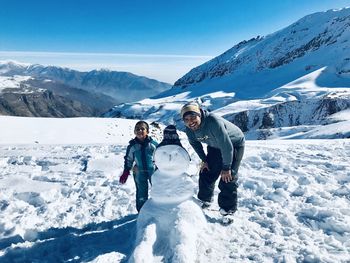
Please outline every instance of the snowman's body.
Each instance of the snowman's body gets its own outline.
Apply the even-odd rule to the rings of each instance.
[[[189,155],[185,149],[177,145],[166,145],[160,147],[155,151],[154,160],[158,169],[152,176],[152,186],[150,194],[151,198],[145,203],[140,212],[137,221],[137,233],[136,246],[130,261],[137,262],[155,262],[162,259],[166,262],[194,262],[196,257],[198,235],[201,231],[200,227],[207,222],[200,207],[193,201],[193,197],[195,186],[193,182],[185,172],[187,171],[190,161]],[[155,255],[159,255],[159,259],[155,258]]]

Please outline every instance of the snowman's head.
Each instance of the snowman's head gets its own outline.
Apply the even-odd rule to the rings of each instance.
[[[154,160],[156,165],[160,171],[169,174],[174,175],[178,175],[183,173],[187,171],[189,166],[190,160],[189,154],[187,152],[183,147],[176,145],[165,145],[156,149],[154,156]]]

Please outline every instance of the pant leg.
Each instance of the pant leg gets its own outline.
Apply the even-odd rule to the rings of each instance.
[[[213,198],[214,189],[215,187],[215,183],[219,176],[222,168],[222,161],[221,154],[220,150],[210,147],[208,147],[207,154],[207,161],[209,169],[209,171],[205,170],[199,174],[199,191],[197,196],[200,200],[208,202],[211,202]]]
[[[148,200],[148,184],[149,178],[145,175],[141,173],[136,173],[134,174],[134,178],[136,189],[136,208],[138,212],[139,212],[144,203]]]
[[[234,179],[230,182],[226,183],[224,181],[220,180],[219,185],[220,192],[218,196],[218,200],[219,206],[227,211],[232,210],[236,211],[237,209],[238,197],[237,191],[238,187],[238,171],[244,152],[244,146],[242,146],[234,149],[234,154],[232,163],[231,168],[231,174],[233,178]]]
[[[237,190],[238,186],[237,181],[237,177],[234,177],[234,180],[230,182],[226,183],[222,180],[220,178],[219,186],[220,192],[218,196],[218,203],[220,208],[222,208],[227,211],[231,210],[236,211],[237,209],[237,205],[238,199]]]

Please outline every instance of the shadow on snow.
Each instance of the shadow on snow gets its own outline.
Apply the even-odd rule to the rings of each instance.
[[[0,262],[35,262],[39,263],[48,262],[75,262],[90,261],[101,255],[112,252],[117,252],[129,256],[133,247],[136,234],[136,221],[137,215],[130,215],[117,220],[106,222],[89,224],[82,229],[79,229],[70,227],[58,229],[59,228],[51,228],[44,232],[40,232],[36,234],[35,238],[30,241],[34,243],[31,247],[16,247],[10,248],[11,244],[18,244],[26,242],[19,235],[8,238],[0,239],[0,249],[5,249],[5,254],[0,258]],[[122,261],[126,261],[126,258]]]

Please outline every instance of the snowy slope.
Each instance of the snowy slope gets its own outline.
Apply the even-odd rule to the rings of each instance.
[[[0,262],[126,262],[134,249],[137,216],[134,201],[135,189],[132,177],[123,185],[119,185],[118,178],[123,168],[123,158],[135,121],[122,119],[93,119],[87,118],[63,119],[0,117],[1,134],[0,139]],[[200,262],[350,262],[350,256],[350,200],[350,177],[349,173],[350,139],[339,140],[290,140],[248,141],[240,172],[239,189],[239,210],[232,225],[225,227],[220,224],[217,211],[206,211],[206,222],[194,221],[192,225],[183,229],[189,232],[202,229],[195,250],[184,250],[179,259],[194,258]],[[163,254],[156,254],[163,248],[164,237],[152,233],[146,240],[158,240],[150,254],[161,262]],[[192,167],[196,167],[198,159],[181,133],[182,142],[191,155]],[[161,131],[152,126],[152,133],[157,140],[161,140]],[[193,220],[192,214],[183,214],[179,222]],[[196,168],[190,171],[191,179],[197,184]],[[343,119],[347,117],[340,114],[334,118]],[[182,242],[180,237],[170,243]],[[149,258],[145,257],[143,262],[148,262]],[[216,202],[212,208],[218,209]]]
[[[19,91],[17,90],[21,90],[21,93],[31,93],[34,91],[32,90],[26,89],[22,90],[20,87],[21,83],[30,79],[32,77],[28,76],[21,76],[15,75],[17,76],[9,77],[0,76],[0,93],[1,93],[6,89],[10,89],[12,90],[10,91],[15,93]]]
[[[232,93],[216,92],[207,94],[197,99],[202,107],[210,110],[236,124],[244,131],[249,139],[267,139],[276,137],[285,139],[298,138],[319,138],[312,134],[319,129],[327,129],[328,133],[323,133],[323,138],[349,138],[349,126],[347,122],[338,124],[336,129],[332,129],[334,123],[346,121],[350,121],[350,117],[346,118],[334,118],[333,115],[341,114],[345,116],[350,106],[350,88],[346,87],[331,88],[318,86],[317,81],[318,76],[323,72],[327,72],[327,69],[320,69],[272,91],[267,94],[265,98],[260,99],[235,101]],[[185,92],[164,98],[145,99],[136,103],[124,104],[114,107],[113,110],[104,115],[117,117],[122,116],[130,118],[137,118],[164,123],[176,123],[180,128],[183,127],[183,123],[179,115],[180,109],[188,99]],[[278,134],[281,129],[288,130],[288,137],[284,131],[284,134]]]
[[[349,87],[350,58],[348,52],[350,45],[350,7],[339,10],[332,10],[308,15],[284,29],[267,36],[241,42],[223,54],[192,70],[177,81],[173,93],[182,89],[191,92],[193,97],[203,95],[207,86],[212,90],[221,90],[236,93],[236,97],[240,99],[253,98],[259,98],[268,92],[320,68],[327,67],[333,70],[334,75],[332,79],[319,77],[319,86],[332,87]],[[335,77],[338,81],[334,82]]]
[[[240,126],[245,131],[259,133],[259,129],[317,125],[324,125],[327,121],[328,116],[346,109],[350,108],[350,58],[348,50],[350,50],[350,7],[339,10],[333,10],[312,14],[305,17],[285,28],[268,36],[255,38],[248,41],[243,41],[221,55],[193,69],[177,81],[171,90],[166,91],[158,96],[133,103],[126,103],[118,105],[104,115],[108,117],[142,118],[165,123],[176,123],[180,126],[179,110],[184,103],[191,100],[197,100],[206,108],[214,111]],[[267,125],[263,116],[267,116]]]

